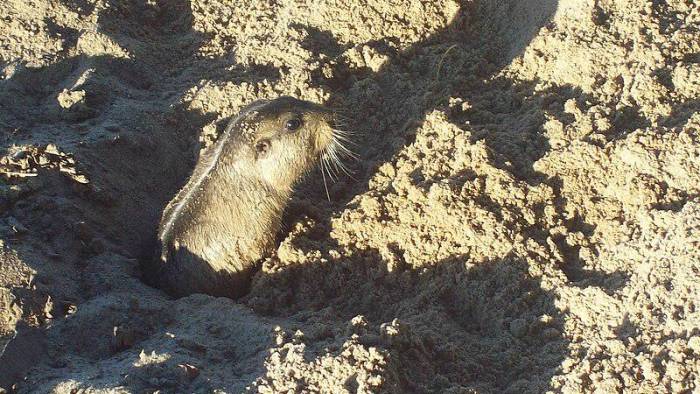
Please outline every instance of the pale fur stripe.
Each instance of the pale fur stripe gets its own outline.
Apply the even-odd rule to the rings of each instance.
[[[186,186],[187,190],[185,194],[173,208],[169,217],[162,227],[160,237],[164,238],[169,232],[179,216],[180,212],[192,197],[194,193],[201,185],[215,167],[222,152],[226,141],[228,140],[232,131],[236,127],[227,127],[226,131],[217,144],[210,163],[208,167],[202,172],[198,178],[190,180]],[[260,101],[262,102],[252,104],[245,110],[240,113],[230,124],[233,125],[237,124],[243,117],[267,104],[269,101]]]

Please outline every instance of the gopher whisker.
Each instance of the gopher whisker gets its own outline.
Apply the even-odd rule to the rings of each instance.
[[[341,144],[338,144],[337,147],[341,152],[343,154],[356,160],[359,158],[358,154],[356,153],[352,150]]]
[[[338,128],[334,128],[333,130],[334,134],[339,135],[348,136],[352,136],[357,134],[357,133],[353,131],[349,131],[344,129]]]
[[[342,172],[352,179],[356,180],[353,176],[351,172],[340,158],[337,149],[338,147],[342,147],[342,145],[337,144],[333,146],[333,149],[329,150],[329,156],[332,160],[331,161],[332,166],[334,167],[337,172]]]
[[[337,182],[337,174],[335,173],[333,168],[331,164],[331,159],[327,151],[326,153],[325,151],[322,162],[324,164],[328,174],[330,178],[333,182]]]
[[[353,171],[349,169],[343,159],[348,158],[354,160],[359,160],[359,155],[347,146],[359,147],[358,145],[351,137],[357,133],[339,128],[332,128],[331,141],[321,155],[321,169],[324,179],[324,187],[327,187],[325,176],[326,172],[331,181],[336,182],[339,178],[341,172],[350,178],[356,180],[353,175]]]
[[[333,136],[339,141],[342,141],[346,143],[354,146],[358,146],[358,144],[352,140],[347,137],[349,136],[345,135],[339,134]]]
[[[328,201],[331,202],[330,197],[328,189],[327,184],[325,173],[325,162],[323,156],[321,156],[321,170],[323,181],[324,187]]]

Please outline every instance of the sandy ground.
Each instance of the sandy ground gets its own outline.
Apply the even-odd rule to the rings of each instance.
[[[0,357],[0,387],[24,393],[173,392],[479,392],[698,392],[700,388],[700,8],[694,0],[476,0],[423,2],[415,0],[218,1],[214,0],[4,0],[0,6]],[[289,95],[333,106],[347,115],[358,145],[353,178],[342,176],[331,186],[328,202],[319,172],[301,184],[287,211],[277,251],[261,264],[250,294],[237,301],[200,295],[174,300],[140,282],[136,257],[141,243],[153,236],[162,207],[184,182],[201,148],[215,141],[227,118],[252,100]]]

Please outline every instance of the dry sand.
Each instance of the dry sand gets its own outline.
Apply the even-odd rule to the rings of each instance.
[[[284,0],[264,2],[200,0],[4,0],[0,6],[0,347],[0,387],[25,393],[170,392],[479,392],[699,392],[700,386],[700,7],[694,0],[490,0],[436,1]],[[351,118],[346,127],[358,133],[354,180],[343,175],[331,187],[328,202],[318,172],[300,186],[287,212],[278,250],[262,264],[249,295],[236,301],[199,295],[173,300],[139,282],[136,258],[141,243],[152,236],[162,207],[184,182],[201,148],[213,143],[227,118],[251,101],[285,94],[334,106]]]

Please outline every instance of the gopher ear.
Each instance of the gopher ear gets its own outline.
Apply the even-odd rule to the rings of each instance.
[[[264,139],[259,141],[255,144],[256,157],[258,158],[262,158],[266,156],[269,152],[271,148],[271,141],[268,139]]]

